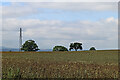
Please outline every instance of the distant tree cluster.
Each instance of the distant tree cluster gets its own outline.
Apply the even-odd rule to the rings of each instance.
[[[82,43],[74,42],[76,43],[70,43],[70,48],[69,49],[71,52],[71,49],[75,49],[76,52],[78,49],[82,50]]]
[[[96,50],[95,47],[91,47],[89,50]]]
[[[22,46],[21,50],[28,51],[38,51],[39,49],[37,45],[34,40],[27,40]]]
[[[40,50],[34,40],[27,40],[22,46],[21,50],[28,51],[36,51]],[[76,42],[72,43],[70,43],[69,47],[69,51],[73,50],[77,51],[78,49],[82,50],[83,48],[82,47],[82,43]],[[53,49],[53,51],[68,51],[68,49],[66,47],[62,46],[55,46]],[[92,47],[88,50],[96,50],[95,47]]]
[[[53,51],[68,51],[68,49],[66,47],[62,46],[55,46],[53,49]]]

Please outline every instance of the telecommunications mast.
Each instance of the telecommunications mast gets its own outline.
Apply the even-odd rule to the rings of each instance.
[[[21,51],[22,45],[22,28],[20,28],[20,34],[19,45],[19,51]]]

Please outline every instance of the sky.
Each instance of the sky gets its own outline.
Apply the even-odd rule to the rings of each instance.
[[[19,48],[19,28],[21,27],[23,30],[23,43],[27,40],[31,39],[36,41],[40,49],[51,49],[55,46],[57,45],[62,46],[69,48],[70,43],[73,42],[81,42],[84,50],[88,50],[89,48],[93,46],[97,49],[117,49],[118,47],[118,3],[116,2],[66,2],[2,2],[2,6],[1,4],[0,7],[2,7],[2,12],[0,12],[2,15],[2,45],[0,45],[1,46],[12,48]]]

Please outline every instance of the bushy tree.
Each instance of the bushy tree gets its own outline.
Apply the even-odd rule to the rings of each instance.
[[[62,46],[55,46],[53,49],[53,51],[68,51],[68,49],[66,47]]]
[[[82,50],[82,43],[74,42],[76,43],[70,43],[70,48],[69,49],[71,52],[71,49],[75,49],[76,52],[78,49]]]
[[[90,50],[96,50],[95,47],[91,47]]]
[[[38,51],[39,50],[37,45],[34,40],[27,40],[22,46],[21,50],[28,51]]]

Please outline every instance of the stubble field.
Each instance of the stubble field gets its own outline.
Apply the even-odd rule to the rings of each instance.
[[[118,50],[100,50],[98,51],[83,51],[59,52],[20,52],[22,53],[16,52],[3,52],[2,55],[2,76],[4,79],[11,78],[118,78]]]

